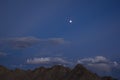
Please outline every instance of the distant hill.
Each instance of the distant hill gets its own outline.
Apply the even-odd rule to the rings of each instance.
[[[0,66],[0,80],[116,80],[118,79],[114,79],[111,77],[105,76],[107,77],[101,77],[94,73],[93,73],[85,68],[83,65],[79,64],[78,64],[72,69],[70,69],[70,68],[59,65],[56,65],[50,68],[40,67],[33,70],[23,70],[19,69],[11,70],[8,69],[3,66]]]

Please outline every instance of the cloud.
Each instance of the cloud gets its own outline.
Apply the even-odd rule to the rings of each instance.
[[[47,40],[47,41],[53,44],[63,44],[68,42],[63,39],[65,38],[50,38],[48,39]]]
[[[3,52],[0,52],[0,58],[2,56],[6,56],[7,54]]]
[[[25,48],[30,47],[34,45],[38,45],[42,44],[47,45],[58,45],[67,43],[68,42],[63,39],[65,38],[56,38],[42,39],[34,37],[17,37],[19,38],[14,38],[4,39],[0,39],[0,48],[1,46],[6,47],[19,48]]]
[[[108,64],[103,63],[99,63],[93,64],[89,63],[88,66],[100,71],[110,72],[111,70],[111,66]]]
[[[11,64],[13,65],[9,65],[13,68],[23,68],[27,66],[24,64]]]
[[[49,64],[53,63],[58,64],[69,64],[69,62],[62,58],[56,57],[40,57],[42,58],[38,58],[28,59],[26,60],[27,64]]]
[[[116,66],[114,67],[119,66],[119,62],[118,64],[115,60],[113,63],[114,66]]]
[[[119,64],[115,61],[111,61],[105,57],[101,56],[97,56],[93,58],[86,58],[80,59],[76,62],[79,63],[80,63],[89,67],[93,67],[91,68],[96,69],[102,71],[110,72],[113,67],[117,67],[118,65]]]
[[[102,56],[97,56],[94,58],[85,58],[78,60],[79,63],[83,63],[87,62],[88,64],[88,62],[93,63],[105,63],[109,62],[109,60]]]
[[[1,44],[2,42],[1,46],[5,47],[16,48],[24,48],[32,46],[32,45],[37,43],[41,40],[33,37],[20,37],[18,38],[12,38],[4,39],[0,39]]]

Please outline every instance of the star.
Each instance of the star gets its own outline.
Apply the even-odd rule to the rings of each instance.
[[[69,19],[69,23],[72,23],[74,21],[70,20]]]

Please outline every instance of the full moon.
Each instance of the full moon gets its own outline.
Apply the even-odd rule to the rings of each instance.
[[[69,19],[69,23],[72,23],[74,21],[70,20]]]

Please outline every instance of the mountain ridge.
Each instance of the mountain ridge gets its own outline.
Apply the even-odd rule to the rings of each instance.
[[[42,67],[36,68],[33,70],[22,70],[18,68],[14,70],[10,70],[5,67],[0,65],[0,80],[116,80],[118,79],[113,79],[113,78],[109,76],[101,77],[85,68],[83,65],[79,64],[78,64],[72,69],[68,68],[70,67],[65,67],[61,65],[55,65],[49,68]]]

